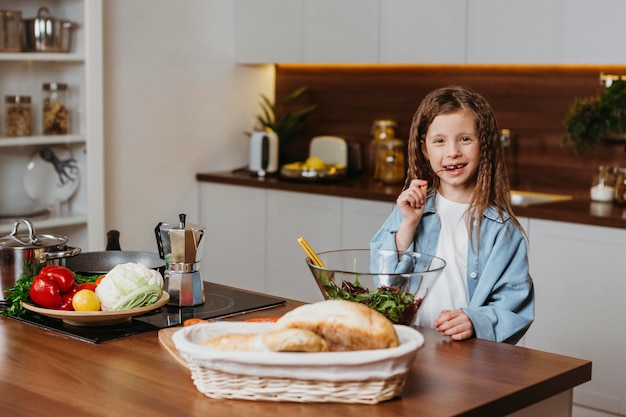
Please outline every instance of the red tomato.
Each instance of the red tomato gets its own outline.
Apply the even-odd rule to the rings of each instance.
[[[97,284],[93,282],[86,282],[78,285],[77,286],[78,290],[87,289],[95,292],[95,290],[97,286]]]

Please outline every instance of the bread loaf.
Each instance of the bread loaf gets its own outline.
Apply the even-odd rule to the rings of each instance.
[[[320,336],[313,332],[302,329],[283,329],[264,333],[250,334],[240,334],[234,333],[215,337],[208,340],[203,343],[205,347],[222,350],[243,351],[262,351],[285,352],[324,352],[329,350],[327,344]]]
[[[310,330],[323,338],[326,342],[330,351],[347,351],[388,348],[399,346],[399,341],[392,323],[385,316],[373,309],[363,304],[342,300],[328,300],[301,306],[287,313],[276,322],[275,330],[296,328]]]

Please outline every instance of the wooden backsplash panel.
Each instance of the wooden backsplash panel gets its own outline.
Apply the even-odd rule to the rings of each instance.
[[[595,94],[602,88],[599,81],[599,73],[626,74],[626,67],[610,67],[588,66],[583,67],[505,66],[326,66],[278,65],[276,69],[276,93],[277,101],[298,87],[307,86],[309,90],[303,103],[317,103],[318,107],[308,120],[306,133],[292,143],[283,146],[289,160],[303,160],[308,153],[308,143],[312,137],[326,134],[343,136],[360,142],[364,149],[366,169],[371,169],[369,155],[370,131],[374,119],[391,118],[398,122],[398,136],[406,140],[414,112],[425,95],[436,88],[454,84],[470,87],[484,95],[493,107],[501,128],[511,129],[514,143],[505,150],[513,188],[552,192],[567,192],[579,196],[587,196],[591,177],[599,165],[626,163],[626,152],[622,144],[605,144],[595,156],[587,157],[574,154],[570,145],[562,146],[562,139],[565,135],[563,119],[574,98]]]

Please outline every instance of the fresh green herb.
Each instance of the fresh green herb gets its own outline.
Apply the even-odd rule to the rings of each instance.
[[[18,279],[15,285],[7,289],[8,296],[6,297],[6,301],[10,303],[9,307],[0,312],[1,315],[8,316],[22,316],[26,311],[21,303],[23,301],[30,302],[29,293],[30,288],[35,275]]]

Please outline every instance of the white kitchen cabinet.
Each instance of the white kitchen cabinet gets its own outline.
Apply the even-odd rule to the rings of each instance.
[[[466,60],[467,6],[468,0],[457,0],[441,2],[435,2],[428,0],[380,0],[380,63],[422,63],[463,64]]]
[[[201,263],[201,273],[203,280],[236,287],[262,292],[266,290],[265,274],[267,259],[267,247],[266,243],[267,227],[266,217],[267,209],[267,193],[264,189],[237,187],[210,183],[200,183],[200,224],[206,226],[204,251]]]
[[[303,63],[374,63],[378,63],[378,39],[379,33],[378,10],[378,0],[304,0],[305,9],[304,14]]]
[[[514,0],[468,0],[467,63],[557,63],[564,62],[566,20],[567,16],[566,10],[567,2],[563,0],[529,0],[522,2]]]
[[[38,233],[51,233],[67,235],[71,246],[77,246],[85,250],[99,250],[105,245],[104,214],[102,67],[102,0],[62,0],[45,5],[49,8],[51,16],[70,20],[79,24],[73,29],[72,50],[68,53],[0,53],[0,95],[4,101],[4,95],[30,95],[32,100],[33,136],[17,138],[0,137],[0,203],[7,212],[15,212],[14,207],[27,207],[34,204],[24,189],[23,180],[27,165],[33,156],[41,149],[48,146],[70,149],[79,166],[80,174],[80,184],[74,196],[64,205],[51,204],[51,214],[44,218],[33,218],[33,222]],[[42,86],[44,82],[67,82],[70,92],[68,106],[70,110],[70,135],[42,136]],[[34,18],[42,2],[34,0],[5,0],[2,5],[3,9],[20,10],[23,18]],[[5,234],[12,230],[14,219],[0,220],[0,233]],[[4,108],[2,108],[2,134],[5,134]]]
[[[541,350],[587,359],[593,362],[593,380],[576,388],[574,392],[574,401],[577,405],[626,416],[626,334],[624,330],[626,282],[624,275],[626,268],[626,230],[561,222],[530,219],[530,266],[536,290],[536,318],[525,338],[525,346]]]
[[[261,2],[254,0],[235,0],[235,61],[244,64],[258,64],[282,62],[313,63],[378,63],[378,0],[270,0]]]
[[[296,240],[302,235],[316,252],[340,249],[341,235],[341,198],[303,193],[268,190],[267,221],[268,228],[266,237],[267,253],[267,265],[266,276],[268,293],[308,302],[321,301],[323,298],[305,262],[306,255]]]
[[[303,18],[303,0],[235,0],[234,4],[235,10],[235,50],[234,54],[235,62],[244,63],[300,62],[302,58]]]
[[[626,38],[626,25],[624,25],[624,17],[626,13],[626,2],[619,0],[598,0],[591,2],[584,0],[568,0],[567,5],[567,24],[565,31],[567,41],[565,52],[565,62],[575,64],[592,64],[596,63],[611,64],[626,64],[626,45],[620,40]]]
[[[394,203],[373,201],[360,199],[344,198],[342,201],[342,248],[347,249],[368,249],[370,240],[382,225],[393,209]]]
[[[206,239],[202,263],[202,275],[205,280],[308,302],[322,301],[322,297],[305,262],[306,255],[297,242],[298,237],[303,236],[316,252],[354,248],[368,248],[370,239],[382,224],[391,211],[393,204],[356,199],[202,182],[200,186],[200,223],[206,226]]]

